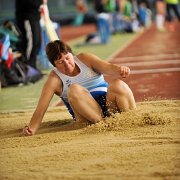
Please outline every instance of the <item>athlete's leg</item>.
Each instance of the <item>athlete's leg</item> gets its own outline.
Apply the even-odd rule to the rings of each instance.
[[[107,107],[109,112],[113,112],[131,110],[136,108],[136,105],[134,97],[132,92],[128,85],[126,83],[119,79],[115,79],[117,80],[114,80],[110,83],[109,83],[107,95]]]
[[[103,114],[101,109],[99,105],[90,94],[86,89],[81,86],[77,84],[74,84],[70,86],[68,90],[68,100],[75,115],[76,121],[82,122],[89,121],[95,123],[100,121],[103,120]]]
[[[175,4],[176,5],[172,5],[172,8],[180,23],[180,13],[178,7],[179,7],[177,3],[177,5]]]

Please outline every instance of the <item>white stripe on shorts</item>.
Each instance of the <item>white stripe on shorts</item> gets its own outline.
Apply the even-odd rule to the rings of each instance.
[[[100,91],[104,91],[107,92],[107,87],[96,87],[98,88],[94,88],[89,91],[90,92]]]

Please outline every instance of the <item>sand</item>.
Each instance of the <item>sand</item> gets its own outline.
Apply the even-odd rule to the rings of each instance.
[[[49,108],[45,116],[41,126],[36,135],[29,137],[24,137],[20,136],[22,127],[28,123],[33,111],[31,110],[14,112],[0,113],[0,179],[10,179],[15,180],[28,179],[49,179],[69,179],[77,180],[102,179],[108,179],[112,180],[117,179],[172,179],[176,180],[180,178],[180,101],[172,100],[173,101],[166,100],[162,101],[150,101],[142,102],[137,104],[137,110],[114,115],[103,122],[93,125],[84,125],[81,127],[72,122],[66,108],[63,107]]]

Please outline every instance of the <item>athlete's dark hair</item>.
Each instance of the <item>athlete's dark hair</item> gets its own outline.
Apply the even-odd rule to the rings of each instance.
[[[67,44],[60,40],[54,40],[56,41],[49,42],[46,47],[46,53],[49,60],[54,67],[55,65],[55,63],[54,62],[59,59],[61,58],[61,53],[66,54],[69,52],[72,53],[72,49]]]

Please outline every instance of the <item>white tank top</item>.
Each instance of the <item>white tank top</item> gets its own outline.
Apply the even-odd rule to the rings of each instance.
[[[64,101],[68,102],[67,95],[68,87],[72,84],[77,83],[75,84],[79,84],[89,90],[91,90],[104,83],[105,81],[103,75],[96,72],[92,69],[88,67],[83,63],[75,56],[74,55],[74,59],[76,64],[80,69],[80,73],[78,75],[71,77],[72,76],[68,76],[62,73],[55,67],[53,69],[54,71],[59,77],[62,81],[63,85],[63,88],[62,95],[59,97],[63,98]]]

